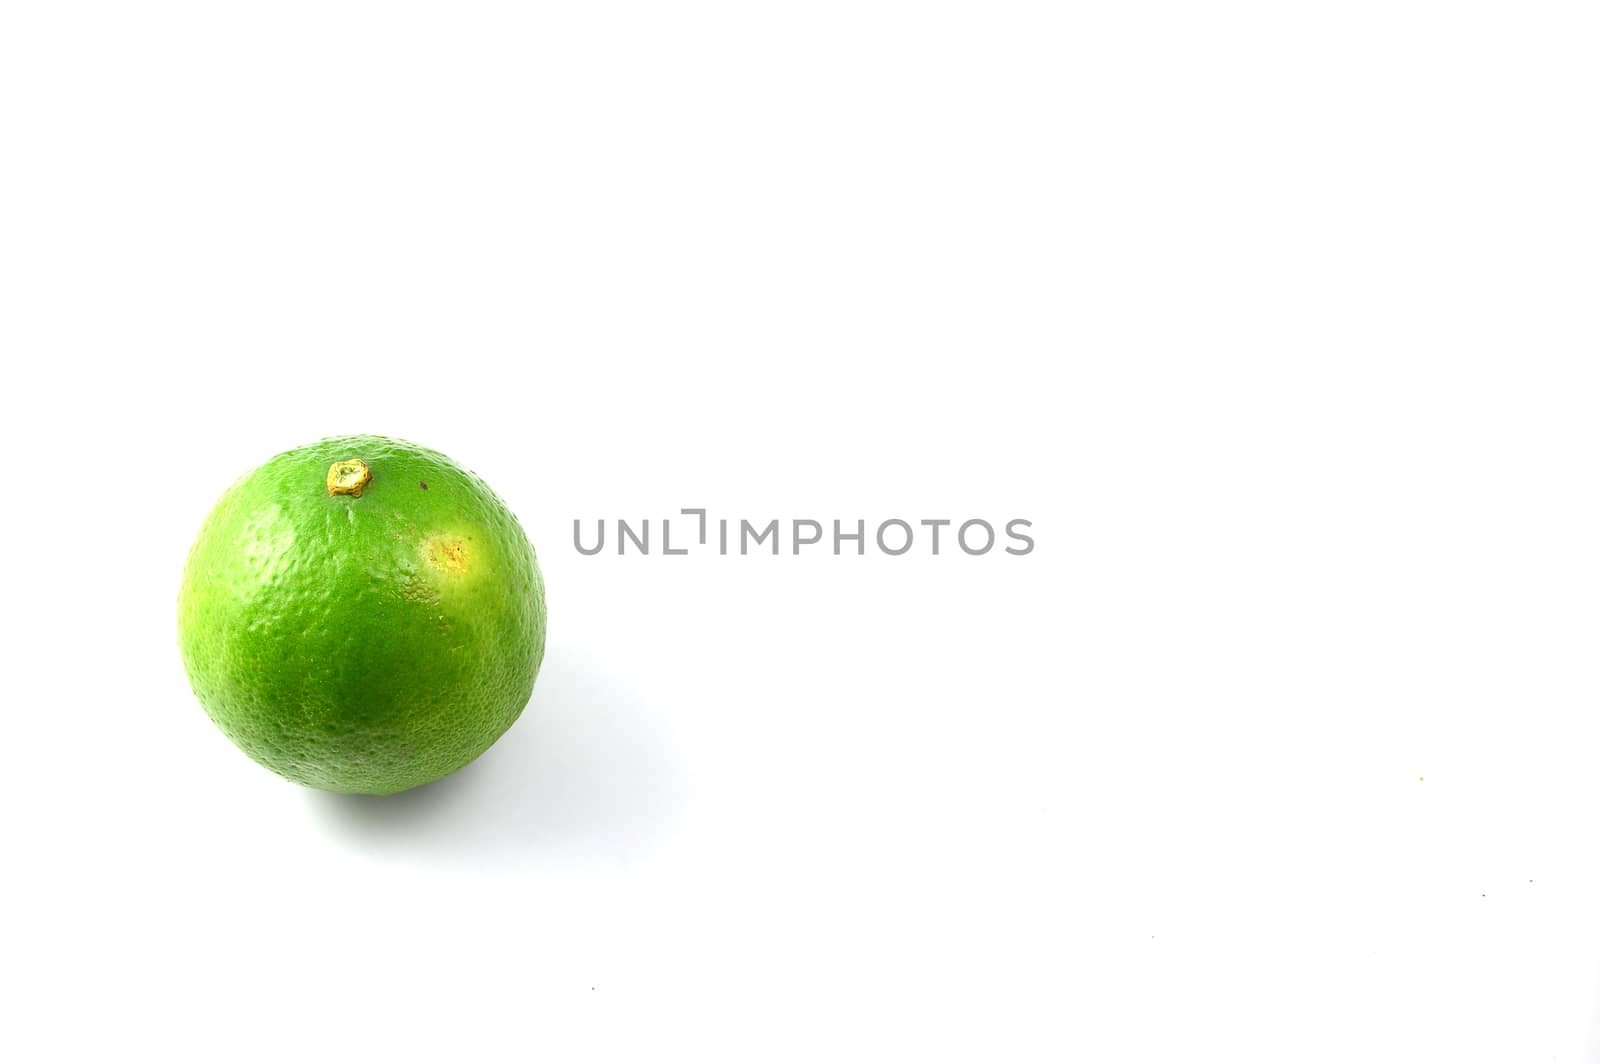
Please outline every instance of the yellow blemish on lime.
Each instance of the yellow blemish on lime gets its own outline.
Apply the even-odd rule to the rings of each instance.
[[[469,566],[470,556],[465,540],[453,537],[439,536],[428,540],[424,546],[425,557],[436,569],[457,574],[465,572]]]

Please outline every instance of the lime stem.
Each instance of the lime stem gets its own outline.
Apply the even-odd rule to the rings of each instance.
[[[359,459],[335,461],[330,467],[327,476],[327,489],[330,496],[339,495],[350,495],[359,497],[372,478],[371,469]]]

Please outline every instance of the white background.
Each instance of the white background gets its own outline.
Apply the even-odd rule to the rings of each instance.
[[[0,15],[0,344],[3,385],[4,746],[0,1054],[12,1060],[398,1060],[1575,1061],[1600,1059],[1600,493],[1597,482],[1600,19],[1583,3],[1092,3],[80,4],[10,3]],[[277,450],[348,431],[400,435],[447,452],[484,476],[523,518],[550,585],[550,653],[525,718],[480,762],[443,783],[387,801],[320,795],[278,780],[230,747],[190,695],[175,648],[175,593],[188,544],[220,491]],[[573,519],[660,517],[694,505],[735,518],[1031,518],[1039,547],[1029,556],[580,557]]]

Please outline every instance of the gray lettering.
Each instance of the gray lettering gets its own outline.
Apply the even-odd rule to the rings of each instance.
[[[947,526],[952,522],[948,519],[922,519],[919,524],[932,528],[931,551],[933,555],[939,555],[939,531],[941,527]]]
[[[707,530],[706,510],[702,508],[698,509],[683,509],[679,512],[685,515],[697,515],[699,519],[699,542],[702,546],[706,544]]]
[[[834,548],[833,553],[838,556],[841,552],[841,545],[844,540],[854,540],[857,544],[857,554],[862,555],[865,551],[864,537],[865,529],[865,521],[861,520],[857,522],[857,532],[853,534],[842,533],[842,523],[836,519],[833,523],[833,538]]]
[[[962,550],[969,555],[981,555],[986,553],[993,547],[995,540],[995,533],[993,527],[987,522],[980,519],[967,520],[958,530],[958,541]],[[966,539],[968,529],[976,525],[983,528],[988,538],[986,543],[981,549],[975,550],[968,546]]]
[[[642,526],[643,538],[639,538],[625,520],[619,518],[616,522],[618,533],[618,555],[625,554],[626,539],[631,539],[640,553],[648,555],[649,551],[649,520],[645,519],[641,522]]]
[[[670,545],[670,520],[663,518],[662,553],[666,555],[685,555],[689,552],[687,548],[672,549]]]
[[[605,524],[603,519],[597,522],[598,532],[598,541],[592,549],[587,549],[581,544],[580,529],[581,523],[580,519],[574,519],[574,545],[581,554],[592,555],[599,553],[603,549],[605,538]]]
[[[759,546],[770,535],[772,543],[772,554],[777,555],[779,551],[778,526],[778,519],[773,519],[760,533],[754,536],[754,542]],[[748,554],[749,537],[755,532],[754,527],[747,521],[741,519],[741,554]]]
[[[929,552],[934,555],[942,553],[941,531],[957,524],[949,518],[900,519],[892,517],[877,524],[873,537],[880,552],[895,557],[909,553],[915,545],[917,524],[929,531]],[[740,555],[758,554],[765,545],[775,557],[781,553],[784,519],[773,518],[761,526],[742,519],[734,520]],[[996,527],[985,519],[972,519],[959,524],[956,535],[960,551],[976,557],[990,553],[997,544]],[[650,517],[634,521],[615,518],[616,554],[627,555],[630,542],[635,553],[650,555]],[[1033,553],[1036,547],[1031,520],[1016,517],[1004,523],[1005,553],[1020,556]],[[826,542],[825,521],[806,518],[791,519],[792,555],[801,555],[803,547]],[[832,520],[833,555],[842,555],[847,544],[854,542],[857,556],[866,555],[866,520],[856,520],[854,530],[849,530],[847,521]],[[595,521],[596,537],[592,545],[583,544],[583,519],[573,520],[573,546],[583,556],[593,556],[604,552],[608,535],[604,518]],[[682,556],[693,552],[692,546],[672,546],[670,518],[661,518],[660,554]],[[698,520],[698,543],[708,545],[711,521],[705,508],[684,508],[678,512]],[[729,555],[729,519],[716,519],[719,555]],[[891,545],[895,527],[901,534],[899,545]]]
[[[885,553],[894,556],[902,555],[911,548],[913,537],[913,531],[908,523],[899,519],[890,519],[880,524],[877,530],[876,539],[879,549]],[[884,534],[885,530],[895,524],[904,530],[905,536],[904,544],[897,550],[891,550],[886,544]]]
[[[1015,527],[1019,525],[1026,528],[1031,528],[1031,521],[1024,519],[1014,519],[1006,525],[1007,535],[1027,545],[1021,550],[1011,547],[1005,548],[1007,553],[1015,555],[1026,555],[1034,549],[1034,541],[1032,537],[1025,534],[1014,531]]]
[[[793,523],[793,545],[792,550],[794,554],[798,555],[802,545],[808,545],[820,542],[823,534],[823,527],[819,522],[807,519],[796,519]],[[816,533],[809,538],[801,538],[801,526],[809,526]]]

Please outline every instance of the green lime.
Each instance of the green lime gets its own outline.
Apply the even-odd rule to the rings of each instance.
[[[334,437],[278,455],[237,481],[215,505],[190,553],[179,597],[179,645],[193,689],[210,716],[228,737],[257,762],[291,780],[317,789],[388,795],[442,778],[479,757],[515,722],[530,697],[545,648],[546,595],[534,551],[516,518],[483,481],[445,456],[410,443],[376,436]]]

